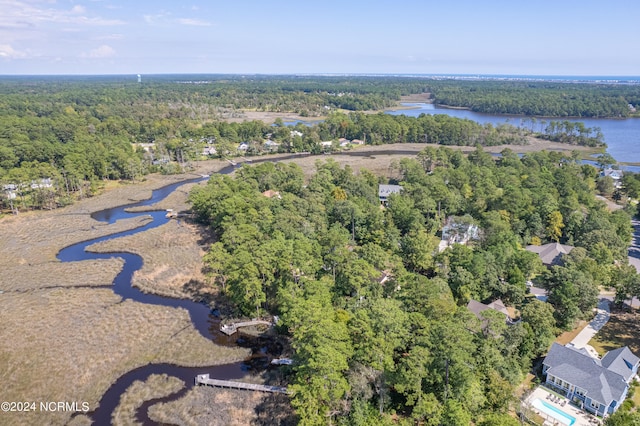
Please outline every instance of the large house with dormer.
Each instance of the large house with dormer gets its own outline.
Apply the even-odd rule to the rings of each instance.
[[[593,357],[583,348],[579,349],[569,344],[565,346],[554,343],[551,348],[543,363],[543,373],[546,377],[545,384],[553,389],[562,393],[584,410],[602,417],[612,414],[618,409],[626,397],[631,383],[637,373],[640,359],[632,353],[627,346],[610,351],[600,359]]]

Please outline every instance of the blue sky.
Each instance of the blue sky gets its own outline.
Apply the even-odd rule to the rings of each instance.
[[[179,1],[157,0],[0,0],[0,74],[135,74],[186,73],[413,73],[438,74],[600,75],[640,76],[640,47],[636,42],[640,1],[542,0],[531,2],[508,1],[386,0],[297,0],[207,0]]]

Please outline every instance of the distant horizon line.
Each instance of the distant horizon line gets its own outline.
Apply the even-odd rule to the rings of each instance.
[[[64,77],[68,78],[95,77],[125,77],[138,78],[138,76],[146,77],[163,76],[236,76],[240,77],[249,76],[281,76],[304,77],[338,77],[342,76],[353,77],[411,77],[416,78],[425,77],[432,78],[476,80],[490,79],[507,80],[544,80],[606,82],[640,82],[640,75],[612,75],[550,74],[510,74],[480,73],[393,73],[341,72],[265,73],[258,72],[254,73],[228,72],[224,73],[204,72],[173,72],[171,73],[115,73],[93,74],[0,74],[0,78],[15,78],[19,77],[40,78]]]

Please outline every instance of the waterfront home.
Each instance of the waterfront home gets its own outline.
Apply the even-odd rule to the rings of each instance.
[[[528,245],[525,250],[538,254],[543,264],[549,267],[555,265],[561,264],[563,255],[570,253],[574,247],[569,245],[564,245],[557,242],[539,246],[535,245]]]
[[[622,170],[621,170],[609,168],[603,170],[600,174],[601,177],[610,177],[613,181],[615,188],[621,188],[622,184],[621,180],[623,176],[624,175]]]
[[[626,397],[632,380],[636,376],[640,359],[631,352],[628,347],[623,347],[610,351],[601,359],[593,357],[583,348],[578,349],[570,344],[563,346],[555,342],[543,362],[543,375],[545,375],[545,385],[563,394],[582,409],[602,417],[612,414],[618,409]]]

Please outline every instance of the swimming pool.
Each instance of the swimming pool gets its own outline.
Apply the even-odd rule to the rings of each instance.
[[[568,426],[575,424],[576,419],[563,411],[537,398],[532,401],[532,406],[538,410],[550,416]]]

